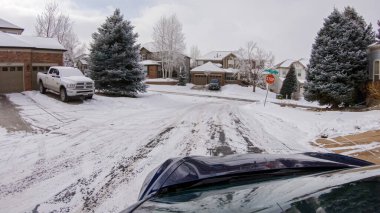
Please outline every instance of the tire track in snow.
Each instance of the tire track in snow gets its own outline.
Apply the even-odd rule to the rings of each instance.
[[[183,116],[188,112],[199,105],[193,105],[181,111],[177,117],[165,125],[158,134],[154,136],[146,143],[138,148],[135,154],[127,157],[123,157],[104,177],[97,175],[93,177],[83,178],[80,179],[75,183],[71,185],[54,196],[54,198],[46,202],[50,204],[59,203],[65,199],[65,203],[69,203],[75,196],[80,197],[83,201],[81,211],[89,212],[93,211],[107,199],[112,196],[112,194],[120,184],[127,184],[131,179],[135,177],[141,172],[141,168],[135,166],[141,160],[147,158],[150,152],[151,152],[158,146],[160,146],[167,141],[174,130],[179,127]],[[69,204],[62,210],[72,209],[76,207]],[[89,187],[93,183],[97,182],[97,186],[93,187]],[[73,195],[73,191],[78,191],[81,193]],[[103,179],[97,181],[98,177]]]

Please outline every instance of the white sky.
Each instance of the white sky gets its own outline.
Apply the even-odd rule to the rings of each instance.
[[[380,0],[261,0],[135,0],[84,0],[80,1],[68,0],[60,0],[60,4],[66,14],[67,12],[75,23],[74,28],[81,41],[88,43],[92,40],[91,34],[96,31],[98,26],[104,22],[106,16],[110,16],[115,8],[120,8],[125,17],[136,26],[135,31],[139,33],[139,42],[143,43],[151,41],[152,29],[156,21],[163,15],[177,14],[178,18],[182,22],[188,51],[192,45],[196,45],[200,48],[202,55],[212,50],[234,50],[243,46],[246,42],[251,40],[257,42],[261,47],[274,53],[277,62],[290,58],[309,58],[312,44],[317,33],[323,23],[323,19],[331,13],[334,6],[341,10],[346,6],[353,6],[365,19],[368,23],[372,23],[377,28],[376,21],[380,19]],[[36,16],[44,9],[45,0],[0,0],[0,17],[26,29],[24,34],[34,34],[34,25]]]

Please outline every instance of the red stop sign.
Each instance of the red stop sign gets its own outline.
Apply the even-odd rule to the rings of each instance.
[[[269,84],[273,84],[275,81],[275,76],[272,74],[270,74],[266,76],[266,82]]]

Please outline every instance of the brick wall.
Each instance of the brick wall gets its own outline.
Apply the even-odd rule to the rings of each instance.
[[[41,50],[21,49],[0,49],[0,63],[24,63],[24,86],[25,90],[32,90],[32,63],[54,63],[63,66],[63,53],[58,51],[45,51]]]

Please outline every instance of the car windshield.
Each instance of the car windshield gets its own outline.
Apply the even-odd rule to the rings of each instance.
[[[60,76],[63,77],[78,76],[84,76],[82,72],[78,69],[74,68],[66,68],[64,69],[60,69]]]
[[[150,209],[152,211],[157,210],[171,212],[176,211],[203,212],[212,209],[218,209],[218,212],[235,212],[239,211],[246,212],[331,212],[376,212],[380,207],[380,178],[378,177],[350,182],[339,186],[335,186],[321,183],[313,184],[313,177],[309,176],[300,177],[299,181],[295,175],[293,178],[265,179],[249,183],[245,182],[233,183],[228,183],[206,187],[201,187],[185,191],[169,193],[149,200],[137,209],[144,210]],[[296,182],[298,182],[298,187],[290,187]]]
[[[219,80],[217,79],[213,79],[209,82],[214,83],[219,83]]]

